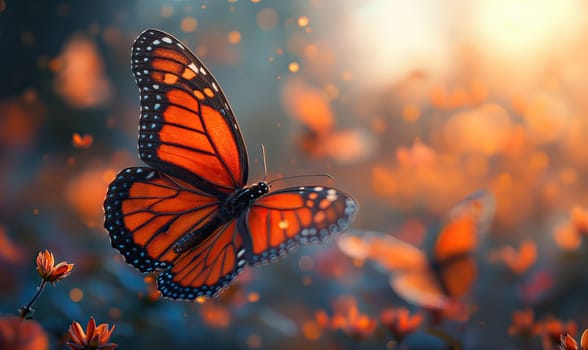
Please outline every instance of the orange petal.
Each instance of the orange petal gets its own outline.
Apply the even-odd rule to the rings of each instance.
[[[69,330],[70,337],[71,337],[73,342],[77,344],[84,344],[86,340],[86,335],[83,329],[79,323],[74,321],[70,327]]]
[[[105,343],[109,340],[111,335],[115,328],[115,324],[114,326],[113,324],[109,331],[108,328],[108,324],[102,324],[105,326],[104,330],[101,334],[101,335],[100,339],[101,343]]]
[[[37,265],[37,269],[39,273],[42,278],[46,278],[47,276],[50,272],[53,267],[54,263],[54,257],[52,253],[47,250],[43,251],[41,251],[38,253],[36,261]]]
[[[582,334],[580,342],[581,349],[584,350],[588,350],[588,329],[585,329]]]
[[[560,340],[560,346],[561,346],[563,350],[578,350],[577,344],[573,337],[566,333],[565,335],[561,333]]]
[[[55,266],[51,272],[51,280],[53,281],[62,279],[68,276],[71,272],[74,266],[74,264],[69,264],[66,262],[62,262]]]
[[[95,321],[93,317],[90,317],[90,319],[87,326],[86,333],[87,339],[90,340],[93,338],[96,330],[96,325]]]

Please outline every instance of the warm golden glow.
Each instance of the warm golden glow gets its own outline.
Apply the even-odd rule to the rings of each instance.
[[[545,53],[549,50],[553,50],[553,45],[560,45],[562,41],[568,40],[569,36],[581,28],[583,16],[586,12],[586,4],[581,1],[519,0],[485,0],[477,3],[473,10],[472,22],[473,30],[479,38],[488,46],[487,51],[502,55],[512,55],[523,54],[527,57],[533,56],[539,52]]]
[[[287,229],[289,225],[287,220],[283,220],[278,223],[278,227],[281,229]]]
[[[297,21],[298,25],[301,27],[306,27],[309,23],[309,18],[306,16],[300,16]]]
[[[290,64],[289,62],[288,68],[290,72],[295,73],[299,71],[300,69],[299,63],[295,62],[291,62]]]

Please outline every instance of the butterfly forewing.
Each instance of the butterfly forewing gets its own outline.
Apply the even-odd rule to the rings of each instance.
[[[132,69],[140,91],[141,109],[139,128],[139,154],[142,160],[157,169],[195,184],[210,193],[231,192],[244,186],[247,180],[247,157],[245,145],[232,111],[219,85],[199,59],[188,49],[171,35],[157,30],[150,29],[142,33],[134,43],[132,53]]]
[[[241,221],[244,227],[243,231],[248,233],[250,249],[248,249],[247,257],[250,264],[264,263],[285,254],[294,247],[323,241],[332,235],[346,229],[353,219],[358,208],[357,202],[349,195],[331,188],[319,187],[304,187],[283,189],[269,194],[258,199],[244,215]]]
[[[388,272],[395,273],[411,270],[422,270],[429,267],[429,262],[427,256],[418,248],[393,236],[371,231],[351,231],[338,238],[337,243],[340,249],[347,255],[356,259],[367,259],[372,260],[378,264],[378,266]]]

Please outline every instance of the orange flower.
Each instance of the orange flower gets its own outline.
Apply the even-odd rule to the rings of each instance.
[[[574,340],[572,336],[566,333],[565,334],[561,334],[560,339],[560,346],[561,350],[579,350],[577,342]]]
[[[560,345],[561,341],[561,334],[570,334],[571,336],[575,336],[577,332],[577,324],[573,321],[569,321],[565,323],[553,317],[549,317],[544,320],[538,324],[537,333],[541,336],[544,349],[556,349],[556,346]]]
[[[70,327],[68,332],[71,339],[67,344],[71,350],[110,350],[115,349],[119,346],[114,343],[108,343],[108,342],[115,327],[113,324],[112,328],[108,329],[108,324],[101,324],[97,326],[93,317],[90,317],[85,333],[80,323],[74,321]]]
[[[346,323],[343,327],[344,332],[351,337],[358,339],[365,339],[371,336],[374,332],[376,325],[376,321],[368,317],[370,316],[359,314],[355,316],[349,317]]]
[[[72,137],[72,143],[74,147],[79,148],[88,148],[92,145],[93,141],[93,136],[88,134],[84,134],[83,136],[78,133],[74,133]]]
[[[356,339],[364,339],[369,337],[374,333],[376,326],[376,321],[365,314],[361,314],[357,305],[357,301],[352,296],[342,296],[334,301],[334,305],[335,313],[331,320],[331,329],[340,329],[347,334],[347,335]]]
[[[384,310],[381,314],[381,318],[382,324],[392,332],[395,338],[401,339],[412,333],[419,328],[422,323],[424,318],[422,314],[418,313],[411,315],[407,308],[391,308]]]
[[[510,246],[503,247],[493,252],[489,255],[490,260],[494,262],[502,262],[514,273],[519,275],[524,273],[537,261],[537,248],[535,243],[531,240],[526,239],[522,242],[518,250]]]
[[[566,333],[561,334],[560,339],[560,350],[588,350],[588,329],[585,329],[582,334],[580,341],[580,349],[577,343],[570,334]]]
[[[42,279],[53,284],[58,281],[68,276],[71,272],[75,264],[70,264],[66,262],[61,262],[54,266],[54,257],[52,253],[47,250],[43,251],[39,252],[36,260],[37,264],[37,270]]]

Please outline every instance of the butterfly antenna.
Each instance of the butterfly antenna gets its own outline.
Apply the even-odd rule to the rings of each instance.
[[[260,144],[260,148],[262,156],[263,166],[264,172],[263,181],[267,180],[266,179],[267,173],[267,161],[266,157],[265,148],[263,144]]]
[[[310,177],[327,177],[332,181],[335,179],[329,174],[307,174],[303,175],[298,175],[283,177],[275,179],[269,182],[268,181],[268,185],[271,185],[276,182],[279,181],[295,178]]]

